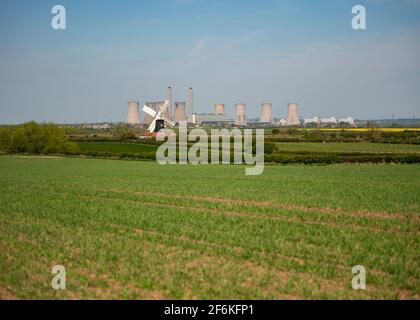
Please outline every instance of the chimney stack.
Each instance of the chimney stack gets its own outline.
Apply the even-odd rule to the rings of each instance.
[[[191,116],[193,113],[193,89],[191,86],[189,89],[189,112]]]
[[[167,98],[169,102],[168,111],[170,120],[171,118],[172,120],[173,115],[173,111],[172,106],[173,108],[172,97],[172,88],[170,85],[168,88]]]

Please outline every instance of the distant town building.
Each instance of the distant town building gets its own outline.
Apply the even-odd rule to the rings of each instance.
[[[283,118],[279,120],[275,123],[278,125],[282,126],[286,126],[287,122],[287,120]]]
[[[106,129],[111,128],[111,125],[107,123],[99,123],[97,124],[87,124],[83,125],[83,128],[94,129]]]
[[[355,126],[355,122],[353,118],[349,116],[350,117],[342,118],[331,117],[329,118],[319,118],[321,117],[308,118],[304,119],[304,125],[306,126],[310,125],[323,126],[337,126],[341,124],[346,124],[351,126]]]
[[[345,118],[341,118],[337,121],[339,121],[339,123],[346,123],[351,125],[355,125],[355,120],[351,117],[350,116]]]

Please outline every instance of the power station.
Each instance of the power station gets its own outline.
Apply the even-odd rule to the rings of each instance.
[[[217,126],[234,125],[238,126],[261,125],[297,126],[302,124],[306,126],[336,126],[340,124],[355,126],[355,122],[353,118],[349,116],[344,118],[333,117],[329,118],[322,118],[318,117],[301,119],[299,112],[299,105],[293,101],[287,105],[287,117],[279,119],[274,117],[272,103],[268,102],[261,103],[260,108],[260,114],[258,119],[249,119],[247,115],[247,107],[245,103],[236,103],[233,107],[233,118],[229,117],[225,103],[214,103],[214,113],[195,113],[193,101],[193,88],[188,86],[186,103],[183,101],[173,102],[173,87],[168,85],[165,101],[155,101],[145,102],[148,111],[144,115],[144,124],[150,126],[154,121],[157,122],[156,129],[163,123],[174,124],[184,121],[197,125],[212,125]],[[132,125],[137,125],[141,124],[139,109],[139,102],[131,100],[128,104],[128,110],[126,123]],[[151,114],[158,115],[152,117]]]

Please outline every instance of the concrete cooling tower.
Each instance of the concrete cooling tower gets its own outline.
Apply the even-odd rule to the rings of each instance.
[[[235,105],[235,124],[240,125],[245,125],[247,124],[246,115],[246,105],[243,103],[238,103],[236,104]]]
[[[215,114],[219,114],[218,115],[224,114],[225,105],[223,104],[215,104]]]
[[[139,102],[128,102],[128,111],[126,123],[131,125],[138,124],[140,123],[139,106]]]
[[[174,122],[178,123],[181,121],[185,121],[187,120],[186,115],[185,106],[185,102],[175,102],[175,111]]]
[[[298,111],[298,107],[297,103],[289,103],[288,106],[288,114],[286,122],[286,125],[290,125],[288,126],[295,125],[299,125],[300,123],[300,117]]]
[[[144,118],[144,123],[148,125],[152,122],[153,118],[149,115],[146,112]],[[146,102],[145,104],[150,108],[156,111],[157,109],[157,103],[155,102]]]
[[[271,103],[263,103],[261,106],[261,111],[260,122],[269,123],[270,123],[273,121],[272,112],[272,107]]]

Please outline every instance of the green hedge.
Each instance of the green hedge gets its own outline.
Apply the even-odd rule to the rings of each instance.
[[[63,130],[54,124],[39,124],[35,122],[30,122],[20,125],[0,128],[0,151],[7,153],[48,154],[65,154],[78,151],[78,147],[75,143],[69,142]]]
[[[345,163],[397,163],[416,164],[420,163],[420,155],[406,154],[373,154],[369,155],[363,154],[359,155],[347,154],[309,154],[275,154],[265,155],[265,162],[269,163],[290,164],[294,163],[307,164],[322,164]]]

